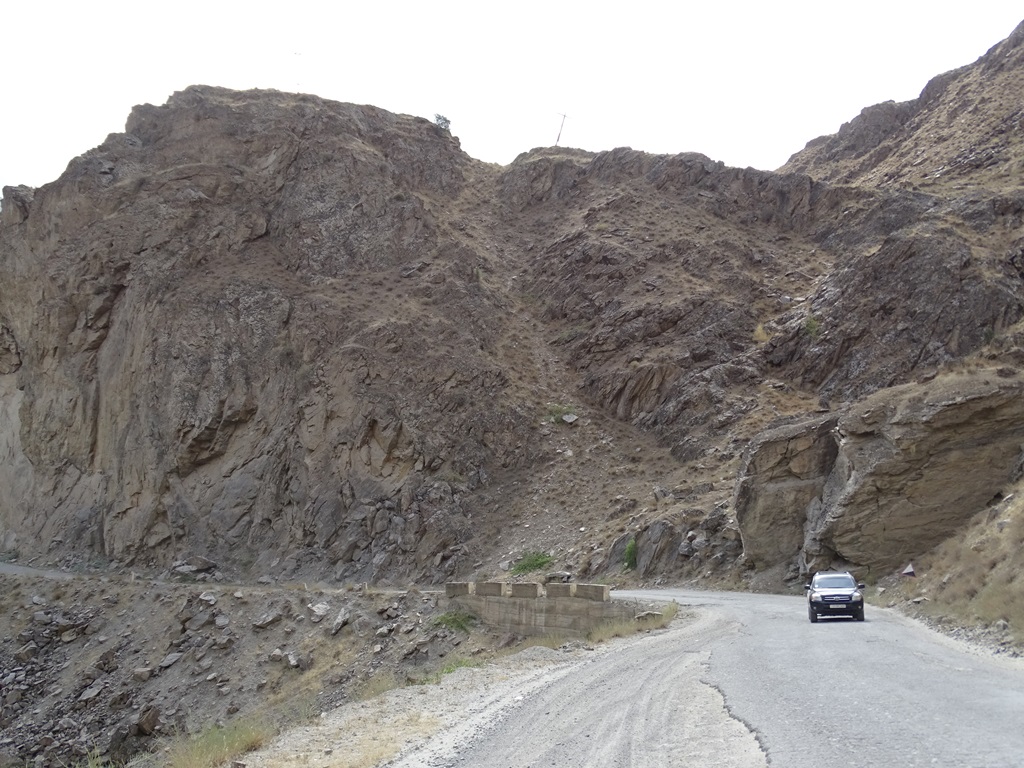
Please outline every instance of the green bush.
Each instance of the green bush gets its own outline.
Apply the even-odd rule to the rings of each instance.
[[[469,632],[472,626],[477,620],[475,616],[466,612],[465,611],[448,611],[435,619],[435,625],[442,626],[452,630]]]
[[[805,331],[812,339],[816,339],[821,334],[821,322],[811,315],[806,320],[803,327]]]
[[[523,574],[543,569],[550,565],[554,559],[551,555],[543,552],[527,552],[515,563],[511,570],[512,574]]]
[[[450,120],[443,115],[439,114],[435,114],[434,122],[436,126],[437,126],[443,130],[448,131],[450,128]]]
[[[637,546],[635,538],[629,541],[626,546],[624,556],[624,562],[627,569],[631,570],[635,570],[637,566]]]

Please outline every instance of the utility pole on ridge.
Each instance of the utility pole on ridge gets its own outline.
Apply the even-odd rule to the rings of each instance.
[[[564,124],[567,115],[561,113],[557,113],[561,115],[562,119],[556,140],[555,144],[556,148],[559,144],[560,138]]]

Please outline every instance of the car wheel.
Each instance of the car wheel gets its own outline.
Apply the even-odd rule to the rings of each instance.
[[[865,616],[863,608],[854,616],[854,617],[856,621],[858,621],[862,622],[865,620]]]
[[[818,616],[816,612],[815,612],[813,608],[809,607],[808,610],[808,617],[811,623],[818,623]]]

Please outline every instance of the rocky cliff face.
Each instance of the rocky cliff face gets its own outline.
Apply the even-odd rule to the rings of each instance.
[[[993,469],[956,506],[974,512],[1015,473],[1013,373],[978,375],[993,385],[963,384],[967,403],[1007,401],[973,411],[930,396],[945,369],[975,360],[1004,369],[1022,362],[1019,322],[1024,315],[1024,197],[1013,180],[1023,157],[1008,100],[1024,72],[1021,29],[976,64],[935,80],[916,104],[884,107],[794,157],[781,174],[728,168],[701,155],[651,156],[625,149],[595,154],[563,149],[533,150],[502,169],[466,157],[452,136],[424,120],[298,95],[195,87],[133,111],[124,131],[71,163],[62,178],[38,190],[5,187],[0,232],[0,451],[0,536],[5,549],[164,566],[187,554],[201,554],[236,568],[366,579],[437,579],[486,571],[530,548],[550,550],[566,565],[587,573],[618,568],[628,540],[638,540],[642,575],[705,573],[740,563],[740,533],[749,562],[817,565],[833,559],[880,569],[956,530],[947,485],[907,480],[884,491],[872,478]],[[997,138],[983,165],[961,163],[925,184],[914,175],[918,156]],[[912,444],[947,458],[917,467]],[[977,427],[981,412],[995,414],[1000,428]],[[969,461],[960,437],[981,451]],[[950,140],[933,138],[942,119]]]
[[[757,565],[795,564],[803,574],[838,565],[865,568],[877,575],[888,573],[955,534],[980,510],[1001,500],[1005,491],[1020,479],[1024,458],[1024,403],[1019,375],[1011,369],[946,375],[925,384],[911,384],[879,391],[841,412],[766,432],[752,443],[737,489],[736,509],[744,539],[744,552]]]
[[[502,397],[509,377],[491,357],[503,301],[479,283],[480,262],[430,212],[458,196],[467,159],[452,139],[429,123],[303,97],[192,89],[159,108],[138,108],[122,134],[73,162],[60,181],[37,192],[26,211],[11,192],[5,200],[3,318],[8,390],[4,435],[12,478],[25,490],[7,497],[2,517],[8,547],[55,542],[123,560],[182,550],[273,557],[308,549],[335,566],[371,573],[392,554],[420,566],[453,543],[461,506],[447,481],[430,482],[444,472],[476,482],[484,463],[512,467],[530,458],[523,404]],[[457,299],[458,315],[444,312]]]

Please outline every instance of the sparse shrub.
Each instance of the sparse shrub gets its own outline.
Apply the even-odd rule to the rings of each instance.
[[[544,569],[552,563],[554,559],[551,555],[543,552],[526,552],[514,565],[510,571],[514,574],[524,574]]]
[[[552,423],[556,423],[566,415],[577,415],[575,406],[553,403],[547,403],[546,420]]]
[[[813,316],[809,316],[806,320],[803,326],[804,330],[811,339],[817,339],[821,332],[821,324],[819,320]]]
[[[762,323],[758,323],[753,334],[753,340],[757,343],[763,343],[769,341],[771,337]]]
[[[438,482],[443,482],[453,486],[462,486],[466,484],[467,478],[463,475],[453,469],[447,467],[441,469],[435,474],[433,479]]]
[[[564,330],[556,337],[553,343],[557,345],[565,345],[573,342],[585,333],[586,329],[582,324],[577,324]]]
[[[441,129],[446,131],[450,130],[450,120],[445,116],[441,114],[435,114],[434,121],[435,125]]]
[[[452,630],[458,631],[469,632],[478,619],[474,616],[466,612],[457,610],[453,611],[449,611],[437,617],[434,623]]]
[[[629,570],[635,570],[637,566],[637,544],[635,538],[633,538],[627,543],[624,554],[624,561],[625,567]]]

